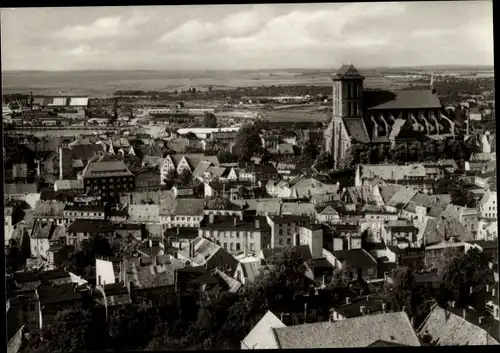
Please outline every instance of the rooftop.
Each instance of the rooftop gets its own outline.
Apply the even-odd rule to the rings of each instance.
[[[334,322],[323,322],[299,325],[279,328],[275,328],[274,331],[279,347],[283,349],[304,349],[327,348],[346,348],[367,347],[380,340],[410,346],[420,346],[419,341],[411,325],[407,315],[403,312],[389,313],[363,316]]]
[[[369,110],[380,110],[403,109],[438,109],[442,108],[442,104],[437,93],[433,93],[432,91],[428,90],[406,90],[395,92],[395,97],[394,99],[379,105],[369,108]]]

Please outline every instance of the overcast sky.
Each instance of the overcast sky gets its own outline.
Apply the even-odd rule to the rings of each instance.
[[[469,65],[493,65],[493,18],[491,1],[319,4],[171,6],[5,9],[1,9],[2,51],[2,65],[4,70],[75,70],[98,69],[259,69],[272,68],[334,68],[348,62],[360,66]]]

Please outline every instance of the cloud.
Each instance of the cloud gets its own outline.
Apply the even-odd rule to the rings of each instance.
[[[64,39],[70,41],[81,41],[107,38],[119,36],[127,36],[136,33],[136,27],[140,26],[148,21],[148,17],[140,14],[137,14],[124,21],[120,16],[98,18],[93,22],[87,25],[81,25],[66,27],[61,30],[54,33],[53,37]]]
[[[292,11],[273,18],[272,16],[264,11],[247,11],[228,15],[219,22],[212,22],[196,20],[189,20],[163,35],[158,42],[170,44],[185,43],[195,43],[206,44],[210,42],[215,46],[221,46],[232,52],[247,53],[253,51],[286,51],[327,46],[353,46],[363,47],[371,45],[380,45],[385,43],[385,39],[373,39],[367,40],[360,36],[353,38],[354,44],[349,44],[349,33],[342,33],[347,24],[359,21],[361,26],[363,19],[390,16],[404,12],[405,8],[404,4],[392,3],[370,4],[370,7],[360,3],[341,6],[331,9],[308,9]]]
[[[413,38],[426,39],[441,38],[445,36],[448,36],[456,34],[457,30],[438,28],[432,28],[430,29],[418,29],[411,32],[410,32],[409,36]]]
[[[85,56],[94,55],[99,53],[99,51],[92,49],[90,46],[83,44],[71,49],[67,50],[66,53],[73,56]]]

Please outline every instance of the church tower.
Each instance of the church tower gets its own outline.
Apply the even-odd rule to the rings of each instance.
[[[325,151],[333,156],[335,164],[334,169],[338,168],[338,163],[343,159],[350,144],[350,137],[358,132],[345,130],[348,122],[354,120],[364,125],[362,108],[363,86],[364,77],[361,76],[355,67],[352,65],[343,65],[333,77],[332,118],[324,134]]]

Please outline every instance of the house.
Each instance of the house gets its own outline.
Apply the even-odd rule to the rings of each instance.
[[[104,207],[96,206],[86,206],[70,205],[66,205],[63,211],[64,221],[65,225],[69,224],[73,222],[77,219],[101,220],[105,220],[105,211]]]
[[[288,160],[286,161],[280,161],[276,164],[276,168],[279,175],[285,179],[289,179],[298,176],[305,171],[309,171],[315,161],[293,160]]]
[[[368,252],[363,249],[348,249],[342,250],[335,250],[331,252],[327,250],[323,249],[323,253],[326,259],[331,263],[334,268],[343,269],[347,269],[350,273],[352,278],[354,279],[358,278],[371,279],[377,278],[377,274],[378,266],[377,262]]]
[[[241,341],[241,350],[251,349],[249,350],[258,349],[279,349],[278,345],[276,344],[276,340],[273,329],[287,327],[284,323],[270,311],[267,312],[252,329],[248,335]]]
[[[290,156],[294,156],[295,152],[294,145],[289,143],[279,143],[276,148],[270,148],[268,149],[271,154],[275,155]]]
[[[160,183],[164,184],[164,180],[168,179],[168,175],[173,171],[177,171],[177,174],[181,174],[185,172],[189,172],[189,174],[194,174],[193,173],[200,163],[205,161],[212,163],[212,165],[218,166],[219,162],[217,156],[206,156],[200,153],[198,154],[186,154],[168,155],[164,158],[163,162],[160,167],[161,175]]]
[[[285,198],[309,198],[316,194],[331,195],[330,202],[338,198],[339,188],[339,184],[327,184],[311,177],[297,177],[287,182],[283,180],[270,187],[272,182],[266,183],[266,188],[269,194],[274,197]]]
[[[183,262],[169,255],[164,255],[160,256],[154,256],[150,259],[141,257],[137,258],[123,259],[122,272],[120,276],[121,282],[125,283],[131,295],[132,302],[136,303],[142,298],[152,301],[153,305],[158,306],[170,306],[175,304],[176,288],[175,282],[176,271],[185,267]]]
[[[194,189],[192,186],[188,186],[176,185],[178,186],[173,186],[172,189],[175,198],[184,197],[193,197],[194,195]]]
[[[331,205],[326,205],[328,206],[319,207],[315,210],[317,211],[316,220],[320,223],[329,223],[334,224],[340,222],[340,217],[339,212],[334,209]]]
[[[262,262],[259,258],[257,258],[250,261],[244,261],[240,260],[233,277],[244,285],[246,285],[253,282],[260,272],[263,267]]]
[[[77,179],[71,180],[68,179],[64,180],[55,180],[54,185],[54,191],[60,191],[64,190],[82,192],[84,191],[84,184],[82,179]]]
[[[255,205],[256,215],[286,215],[301,216],[316,217],[316,210],[313,204],[306,200],[294,199],[288,200],[286,199],[273,198],[269,199],[258,199]]]
[[[70,254],[74,251],[73,247],[62,244],[54,243],[49,245],[49,247],[46,252],[46,259],[49,264],[57,267],[61,265],[68,260]]]
[[[63,270],[59,269],[54,270],[45,271],[39,272],[18,272],[14,273],[13,277],[16,288],[20,289],[22,291],[26,290],[35,289],[44,284],[54,286],[73,282],[69,273]]]
[[[372,296],[364,296],[357,298],[352,298],[347,297],[345,303],[330,310],[331,315],[330,317],[333,322],[357,317],[365,315],[371,315],[380,314],[388,312],[387,304],[380,298]]]
[[[84,182],[84,187],[86,194],[101,196],[103,201],[113,199],[118,200],[121,193],[131,191],[133,191],[135,187],[135,177],[122,160],[110,159],[104,156],[94,161],[90,161],[82,172],[82,178]]]
[[[43,201],[41,200],[37,202],[33,211],[33,219],[39,219],[43,221],[54,221],[58,225],[64,224],[64,210],[66,206],[64,202],[54,201]]]
[[[459,220],[459,222],[463,224],[467,230],[469,230],[474,236],[478,232],[479,220],[479,212],[477,208],[469,208],[455,205],[450,203],[445,209],[441,215],[442,217],[446,218],[450,217],[454,217]]]
[[[238,261],[230,254],[220,246],[210,240],[200,237],[198,237],[185,245],[182,241],[177,254],[177,258],[187,265],[194,266],[204,266],[207,270],[211,270],[217,267],[222,270],[226,270],[232,275],[238,264]]]
[[[224,250],[235,256],[241,252],[246,254],[251,253],[258,253],[261,249],[266,247],[271,244],[271,227],[268,225],[265,217],[255,217],[251,219],[245,219],[241,216],[218,216],[211,215],[206,216],[199,229],[199,236],[203,237],[223,246]]]
[[[269,163],[264,164],[260,164],[245,168],[240,170],[239,177],[240,180],[251,181],[249,182],[255,183],[259,181],[263,182],[267,182],[269,180],[274,180],[279,178],[279,176],[275,166]]]
[[[148,169],[141,169],[135,173],[135,183],[136,189],[141,190],[151,188],[161,188],[162,184],[160,182],[160,177],[161,173],[159,171]]]
[[[115,233],[115,226],[111,222],[103,220],[94,220],[76,219],[67,229],[67,242],[66,244],[75,246],[75,248],[79,249],[83,240],[88,240],[91,236],[100,235],[106,237],[112,244],[112,240]]]
[[[127,220],[128,223],[147,224],[155,224],[160,222],[160,209],[159,205],[150,204],[146,205],[138,205],[134,204],[128,206],[128,213],[129,217]]]
[[[435,346],[462,346],[467,345],[471,346],[488,345],[499,345],[498,330],[498,320],[496,324],[494,319],[490,317],[482,317],[468,310],[450,307],[445,309],[436,304],[428,316],[417,330],[417,334],[424,343]],[[487,328],[493,326],[491,330]]]
[[[40,327],[45,327],[53,323],[58,313],[62,310],[79,308],[83,307],[85,295],[84,293],[89,289],[85,287],[81,288],[77,287],[72,283],[68,283],[55,286],[43,286],[38,289],[40,308]]]
[[[4,186],[4,200],[8,201],[13,200],[22,200],[27,202],[32,208],[34,205],[40,198],[40,194],[37,190],[37,184],[15,184],[6,183]]]
[[[37,220],[32,231],[30,238],[30,249],[32,257],[42,257],[43,259],[47,259],[47,251],[48,251],[52,241],[55,237],[56,233],[55,231],[57,227],[54,221],[44,222]]]
[[[205,202],[203,199],[185,198],[178,199],[166,198],[159,202],[160,223],[167,227],[198,227],[204,215],[203,211]]]
[[[266,346],[270,348],[289,349],[345,348],[355,348],[368,347],[374,344],[382,342],[389,344],[403,346],[420,346],[419,340],[412,327],[408,316],[403,312],[362,316],[333,322],[320,322],[282,327],[270,327],[271,335],[261,334]],[[274,322],[269,326],[276,326]],[[251,344],[257,345],[257,343],[249,342]],[[270,337],[274,338],[273,342]]]
[[[399,165],[380,164],[378,165],[358,165],[355,174],[355,186],[362,186],[365,179],[380,179],[386,181],[399,181],[407,179],[424,179],[426,176],[426,172],[425,167],[421,164],[412,164],[403,166]]]
[[[383,234],[383,239],[384,243],[396,245],[401,242],[412,243],[417,241],[417,229],[412,223],[402,222],[388,222],[385,226],[385,231]]]
[[[270,244],[272,249],[277,248],[281,248],[287,246],[298,245],[297,241],[299,236],[300,227],[309,224],[310,219],[306,216],[284,215],[283,216],[277,215],[268,215],[266,218],[267,222],[271,229],[271,240]],[[321,245],[322,243],[322,234],[321,236]]]
[[[123,306],[132,303],[132,299],[127,287],[122,283],[109,283],[102,285],[97,285],[94,292],[94,299],[98,307],[103,307],[105,311],[107,319],[112,316],[114,312]]]
[[[271,135],[267,136],[261,136],[261,138],[262,146],[266,149],[277,149],[281,141],[281,137],[280,137],[276,135]]]
[[[479,211],[479,217],[490,220],[496,220],[498,211],[497,206],[497,195],[496,191],[487,190],[483,197],[481,199],[478,205]]]

